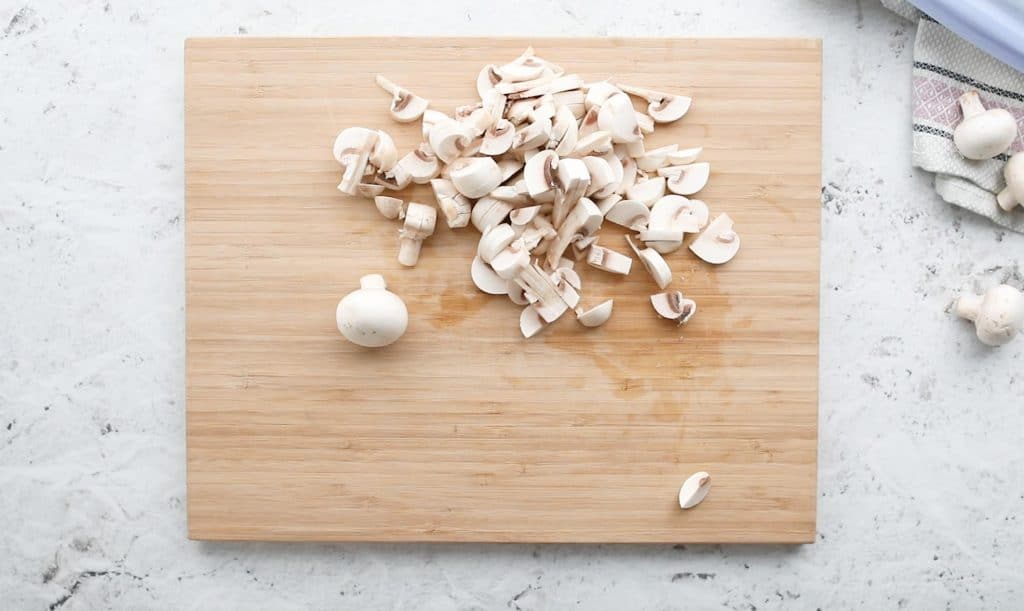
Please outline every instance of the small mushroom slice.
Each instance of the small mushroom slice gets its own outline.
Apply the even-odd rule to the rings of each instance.
[[[710,475],[706,472],[701,471],[692,475],[684,481],[680,489],[678,497],[679,504],[682,509],[689,509],[697,505],[705,499],[709,491],[711,483]]]
[[[640,201],[646,205],[651,206],[662,197],[665,195],[666,178],[662,177],[657,177],[644,180],[637,182],[626,190],[626,195],[627,199]]]
[[[516,134],[515,128],[511,122],[505,119],[499,119],[485,131],[479,151],[480,154],[492,156],[500,155],[508,151],[511,147]]]
[[[578,157],[582,157],[594,154],[604,154],[612,149],[612,139],[610,133],[603,131],[596,131],[584,137],[579,138],[573,151],[571,156]]]
[[[436,222],[436,211],[433,207],[411,201],[407,208],[403,229],[399,232],[400,244],[398,259],[400,264],[411,267],[417,264],[423,240],[433,234]]]
[[[703,147],[694,147],[696,148],[683,149],[672,152],[668,156],[668,165],[686,165],[695,162],[703,150]]]
[[[600,270],[611,273],[623,275],[628,275],[631,270],[632,259],[628,256],[608,248],[594,244],[590,248],[587,255],[587,264]]]
[[[558,93],[578,89],[583,83],[582,78],[574,74],[564,75],[551,79],[546,82],[536,84],[525,90],[514,92],[508,94],[509,99],[516,99],[529,98]]]
[[[599,237],[598,235],[592,235],[588,236],[577,236],[571,243],[574,258],[576,261],[585,259],[591,246],[597,242]]]
[[[639,201],[633,200],[622,200],[615,204],[605,215],[605,219],[615,224],[631,229],[635,231],[639,231],[647,227],[651,211],[646,205]]]
[[[608,193],[601,196],[602,198],[615,193],[619,193],[619,186],[623,180],[624,170],[622,160],[615,154],[614,150],[610,150],[599,156],[608,164],[612,174],[614,185]]]
[[[535,205],[512,210],[509,215],[509,219],[513,226],[525,226],[531,223],[540,212],[543,206],[539,205]]]
[[[566,106],[577,120],[583,117],[586,111],[585,102],[585,93],[579,89],[574,90],[552,93],[552,99],[557,107]]]
[[[557,283],[563,281],[578,291],[582,288],[582,279],[574,269],[575,264],[574,260],[562,258],[553,274],[553,278]],[[575,305],[570,306],[575,308]]]
[[[665,289],[671,282],[672,277],[671,270],[665,260],[658,252],[651,248],[638,249],[630,237],[626,235],[626,240],[631,248],[660,288]]]
[[[543,203],[553,201],[557,187],[556,174],[558,163],[558,156],[554,151],[546,150],[535,155],[525,164],[524,177],[529,194],[535,201]]]
[[[488,93],[493,91],[498,84],[502,81],[502,76],[498,73],[496,68],[492,63],[483,67],[479,73],[477,78],[476,85],[477,91],[481,99],[485,99]]]
[[[536,57],[532,46],[526,49],[521,55],[511,62],[496,68],[495,71],[500,77],[502,81],[513,82],[520,82],[534,79],[541,75],[547,65],[542,59]]]
[[[665,195],[652,206],[648,224],[649,228],[672,229],[685,233],[697,233],[707,224],[708,212],[706,204],[700,200],[690,200],[683,196],[677,195]]]
[[[411,176],[402,168],[397,163],[393,169],[389,172],[378,172],[373,177],[374,183],[382,186],[387,189],[397,191],[405,188],[411,182]]]
[[[520,206],[528,204],[532,201],[529,196],[528,192],[525,191],[525,181],[520,180],[516,185],[509,185],[499,186],[490,193],[489,197],[510,203],[515,206]],[[522,190],[519,186],[521,182]]]
[[[476,138],[481,138],[485,133],[495,122],[489,111],[481,107],[477,107],[467,116],[458,121],[468,128]]]
[[[421,143],[416,149],[408,153],[400,159],[395,167],[395,173],[401,172],[407,174],[412,182],[418,184],[425,184],[440,174],[440,163],[427,144]]]
[[[550,118],[541,118],[526,125],[516,132],[512,145],[512,150],[521,151],[546,146],[550,138],[553,126]]]
[[[655,171],[662,167],[669,165],[669,155],[677,151],[679,145],[670,145],[646,151],[644,155],[636,159],[636,165],[639,169],[650,172]]]
[[[358,195],[369,198],[373,198],[380,195],[384,192],[385,188],[382,184],[360,183],[357,186],[357,191]]]
[[[375,206],[384,217],[390,219],[400,219],[404,218],[403,202],[401,199],[382,195],[374,196]]]
[[[457,191],[455,186],[449,179],[431,179],[430,184],[436,200],[448,226],[452,228],[458,228],[465,227],[470,221],[472,205],[471,201]]]
[[[609,164],[603,157],[593,156],[588,156],[581,158],[590,176],[590,183],[585,193],[588,197],[593,196],[597,198],[602,198],[611,195],[618,187],[619,183],[616,179],[615,174]]]
[[[450,181],[459,192],[471,199],[477,199],[487,195],[501,184],[501,172],[496,162],[490,157],[466,157],[454,160],[450,167]]]
[[[671,192],[681,195],[690,195],[702,190],[708,181],[710,172],[710,165],[707,161],[685,165],[662,167],[657,170],[659,176],[668,178],[666,186]]]
[[[420,118],[429,106],[429,101],[413,94],[389,80],[379,73],[376,77],[376,83],[384,90],[392,95],[392,100],[389,111],[394,120],[401,123],[406,123],[414,121]]]
[[[579,120],[578,137],[581,140],[589,136],[595,132],[599,131],[598,125],[599,121],[599,108],[590,108],[584,116]]]
[[[447,164],[451,162],[462,154],[470,145],[474,137],[468,127],[445,116],[445,120],[433,125],[429,132],[428,142],[438,159]]]
[[[426,142],[429,138],[429,134],[432,128],[438,124],[451,119],[449,116],[442,112],[428,108],[424,113],[422,117],[421,128],[422,137]]]
[[[685,298],[681,291],[667,291],[649,296],[651,303],[655,311],[663,318],[675,321],[679,325],[686,324],[693,316],[697,310],[696,303],[692,300]]]
[[[528,339],[534,336],[546,327],[548,323],[543,320],[537,310],[531,305],[527,305],[522,311],[520,317],[520,330],[524,337]]]
[[[501,173],[501,184],[506,184],[517,173],[524,168],[524,161],[513,158],[504,158],[497,162],[499,168]]]
[[[594,200],[602,214],[607,218],[609,211],[617,204],[624,199],[618,193],[614,193],[606,197]]]
[[[554,150],[561,156],[568,155],[575,148],[578,136],[578,126],[575,118],[570,110],[567,106],[559,106],[554,117],[551,135],[547,147]]]
[[[545,95],[538,99],[530,113],[529,120],[534,122],[539,120],[546,119],[553,121],[556,114],[557,109],[552,100],[550,95]]]
[[[587,109],[595,108],[599,109],[612,97],[616,95],[620,95],[624,92],[620,88],[605,80],[587,84],[583,87],[586,91],[585,104]]]
[[[489,196],[485,196],[477,201],[472,207],[470,215],[470,219],[474,227],[482,233],[490,227],[500,224],[509,214],[513,207],[513,205],[507,202],[499,200]]]
[[[592,328],[599,327],[609,320],[613,310],[613,300],[609,299],[583,312],[579,307],[575,309],[577,319],[583,326]]]
[[[740,247],[740,238],[733,228],[733,221],[727,214],[723,213],[714,219],[708,226],[690,245],[690,250],[704,261],[714,264],[722,264],[727,262],[735,256]]]
[[[482,109],[486,111],[490,116],[490,126],[504,118],[504,113],[507,102],[507,97],[497,91],[491,90],[485,95],[481,96],[481,100],[480,104]]]
[[[677,120],[686,114],[690,107],[692,101],[689,97],[664,93],[649,89],[619,84],[619,89],[631,95],[642,98],[649,102],[648,113],[656,123],[668,123]]]
[[[684,233],[681,229],[658,227],[654,227],[640,231],[639,236],[640,240],[644,242],[645,246],[653,249],[662,254],[669,254],[679,249],[682,245]]]
[[[513,280],[506,280],[507,287],[506,292],[511,302],[517,305],[524,306],[530,304],[526,297],[524,289],[517,283]]]
[[[547,261],[550,267],[554,268],[565,251],[577,236],[587,237],[593,235],[600,227],[603,221],[603,216],[595,204],[587,198],[581,198],[577,204],[572,208],[564,222],[557,228],[557,235],[554,241],[548,249],[546,255]]]
[[[569,307],[560,296],[556,286],[548,274],[545,273],[535,264],[523,268],[516,280],[524,289],[528,299],[544,321],[549,323],[557,320]]]
[[[655,122],[649,115],[640,112],[636,112],[637,125],[642,133],[647,134],[653,133],[655,128]]]
[[[557,171],[557,189],[555,194],[554,207],[552,215],[552,222],[555,227],[560,227],[565,220],[569,213],[586,193],[591,183],[591,177],[587,166],[583,160],[569,158],[559,160]]]
[[[642,134],[640,130],[632,103],[626,95],[619,93],[608,98],[600,107],[598,115],[598,130],[607,131],[612,135],[612,141],[616,143],[623,143],[634,142],[642,138]]]
[[[503,223],[490,228],[483,233],[479,242],[477,252],[479,257],[486,263],[491,263],[494,258],[502,251],[511,245],[516,238],[516,234],[510,224]]]
[[[508,282],[500,277],[493,269],[478,256],[473,259],[471,266],[471,277],[476,287],[484,293],[495,295],[506,295],[508,292]]]
[[[342,179],[338,186],[339,190],[349,195],[355,195],[358,191],[358,187],[367,171],[374,148],[378,145],[379,131],[360,127],[351,127],[341,131],[335,140],[333,147],[334,156],[343,169]]]
[[[626,193],[636,182],[638,168],[636,162],[632,157],[626,156],[624,159],[620,157],[623,168],[623,177],[618,189],[620,193]]]
[[[525,268],[530,264],[530,252],[520,245],[514,242],[514,243],[496,255],[490,263],[491,267],[498,276],[510,282],[514,280],[521,272]]]
[[[570,308],[575,308],[578,304],[580,300],[579,290],[580,278],[573,270],[565,268],[560,268],[551,273],[551,279],[559,296],[566,305]]]

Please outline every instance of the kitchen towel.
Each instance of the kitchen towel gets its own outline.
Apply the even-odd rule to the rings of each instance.
[[[1005,186],[1002,169],[1009,155],[1024,149],[1024,74],[980,50],[904,0],[882,0],[883,5],[918,24],[914,50],[913,91],[913,165],[935,174],[935,189],[945,201],[987,217],[999,225],[1024,233],[1024,209],[1019,207],[1010,212],[1003,211],[996,202],[995,194]],[[952,143],[952,133],[962,118],[957,98],[971,90],[977,91],[985,108],[1004,108],[1017,119],[1019,134],[1008,152],[991,160],[974,161],[963,158]]]

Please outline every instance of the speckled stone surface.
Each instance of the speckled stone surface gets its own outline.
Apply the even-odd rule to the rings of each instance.
[[[969,326],[953,320],[947,309],[960,288],[1024,282],[1024,238],[942,203],[930,190],[930,177],[910,169],[910,74],[913,27],[872,2],[792,0],[765,2],[471,2],[207,2],[201,3],[8,0],[0,3],[0,516],[0,598],[4,609],[656,609],[1019,608],[1024,582],[1024,339],[994,352],[976,343]],[[390,34],[426,35],[817,36],[825,40],[819,539],[804,547],[202,544],[185,539],[183,412],[184,313],[183,292],[182,41],[188,35]]]

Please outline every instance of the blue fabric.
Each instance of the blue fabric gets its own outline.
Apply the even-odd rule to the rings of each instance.
[[[919,9],[946,27],[998,59],[1020,71],[1024,71],[1024,0],[909,0]]]

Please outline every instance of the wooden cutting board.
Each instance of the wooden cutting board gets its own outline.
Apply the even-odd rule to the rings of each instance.
[[[821,48],[819,40],[609,39],[243,39],[190,39],[185,47],[188,533],[193,539],[601,542],[812,542],[815,534],[818,334]],[[647,148],[670,143],[703,147],[713,175],[701,198],[734,218],[744,246],[735,260],[715,269],[682,250],[668,257],[678,287],[699,303],[698,315],[683,329],[655,316],[647,298],[658,290],[639,264],[625,280],[582,266],[585,305],[615,297],[615,314],[603,328],[587,331],[568,316],[529,342],[518,333],[519,306],[475,291],[468,272],[479,234],[441,228],[424,246],[419,266],[405,270],[396,263],[398,225],[379,216],[370,201],[343,196],[335,188],[340,176],[330,145],[341,128],[356,125],[386,129],[404,152],[420,141],[419,126],[393,124],[373,77],[381,72],[448,111],[475,98],[475,77],[484,64],[511,60],[532,42],[538,54],[591,81],[606,78],[693,95],[693,108],[682,121],[658,128]],[[335,304],[368,272],[382,272],[412,313],[407,335],[388,350],[368,351],[343,341],[335,328]],[[677,504],[678,487],[698,469],[712,473],[712,492],[700,506],[684,513]],[[601,242],[627,252],[621,233],[608,228]],[[408,194],[415,201],[433,202],[422,186]]]

